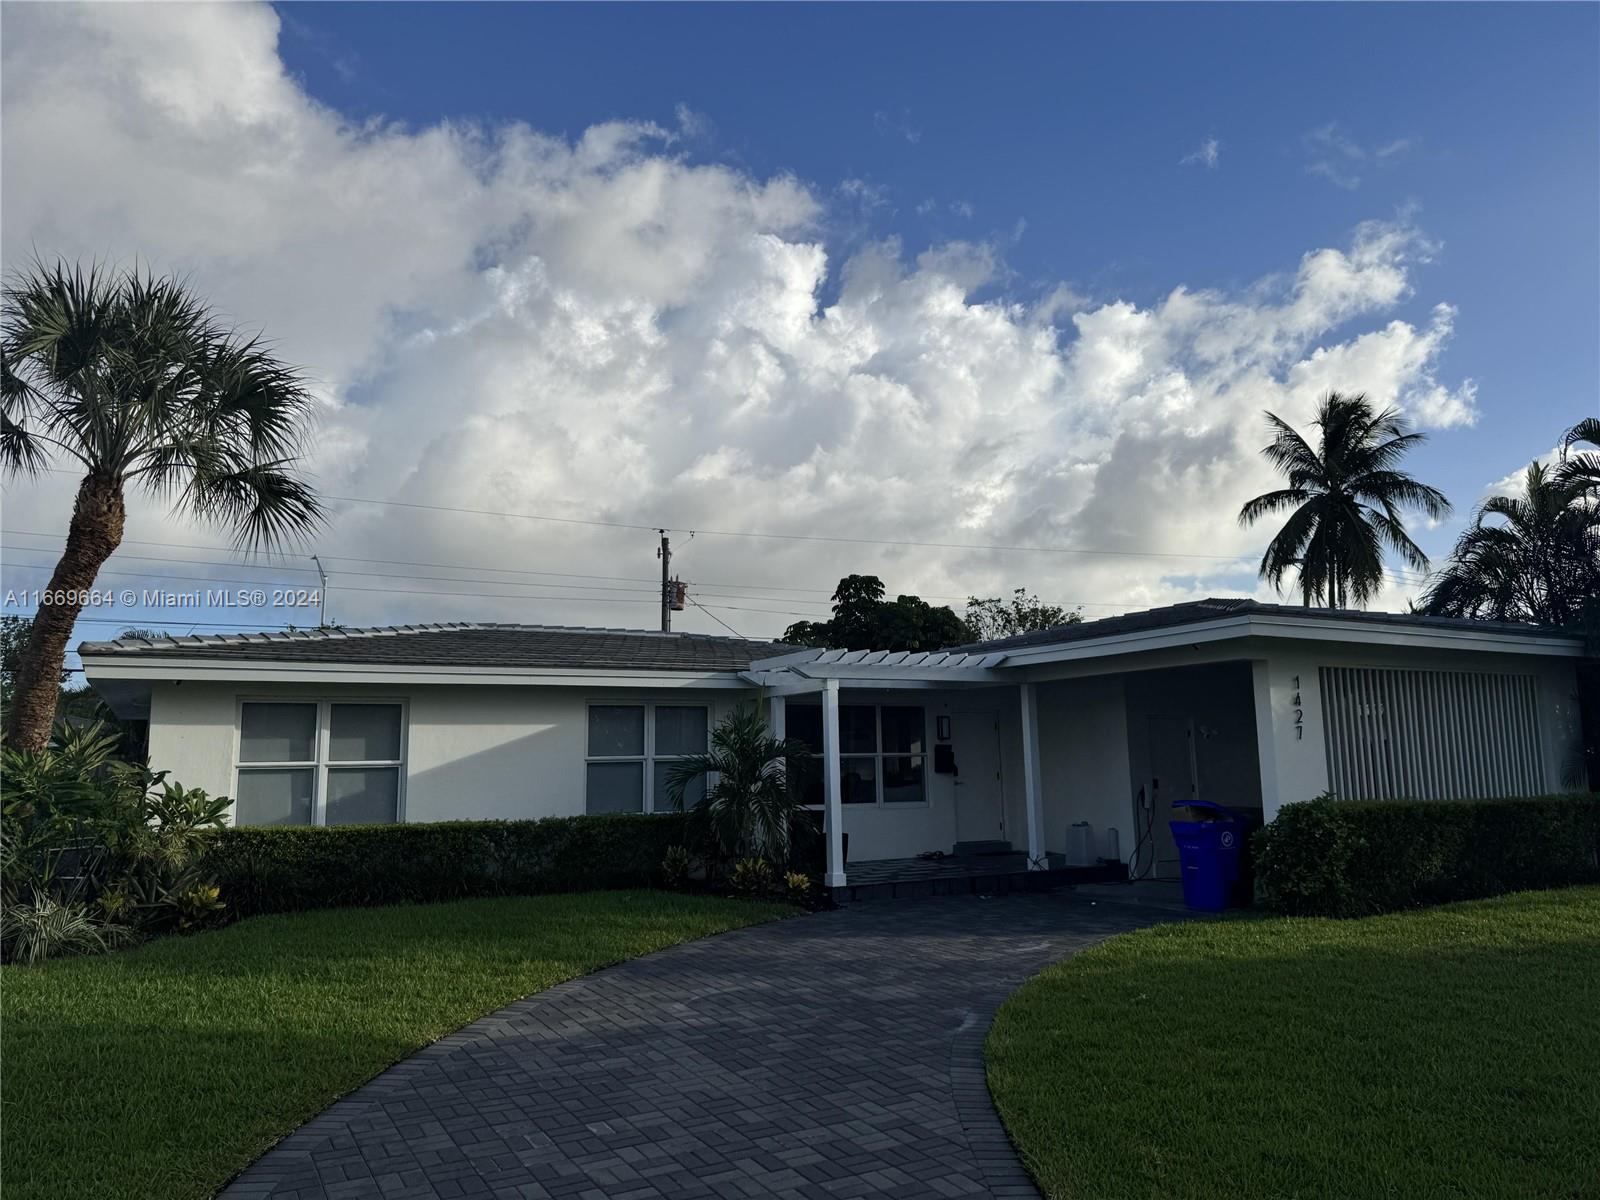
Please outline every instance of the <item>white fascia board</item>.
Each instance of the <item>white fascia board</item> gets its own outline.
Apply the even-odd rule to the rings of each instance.
[[[640,669],[595,669],[476,667],[357,663],[299,663],[259,660],[237,661],[165,659],[159,660],[114,654],[82,657],[85,674],[91,685],[97,680],[216,681],[244,683],[283,682],[302,684],[458,685],[582,687],[695,688],[745,689],[751,686],[738,672],[653,671]]]
[[[843,684],[855,685],[858,681],[881,680],[887,683],[901,682],[909,685],[925,682],[932,686],[944,684],[994,684],[1015,682],[1014,678],[992,668],[974,667],[907,666],[895,664],[846,663],[802,663],[791,666],[789,670],[813,679],[837,678]]]
[[[1246,614],[1202,623],[1120,634],[1015,651],[1006,655],[1001,670],[1052,663],[1106,657],[1249,637],[1258,637],[1425,649],[1437,649],[1563,657],[1582,657],[1583,647],[1581,640],[1495,631],[1413,626],[1385,626],[1365,622],[1293,617],[1281,614]]]

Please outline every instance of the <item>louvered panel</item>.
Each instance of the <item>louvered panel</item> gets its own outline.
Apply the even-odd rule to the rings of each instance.
[[[1408,798],[1449,799],[1536,794],[1543,790],[1536,680],[1530,675],[1324,666],[1320,671],[1325,746],[1331,790],[1342,799]]]

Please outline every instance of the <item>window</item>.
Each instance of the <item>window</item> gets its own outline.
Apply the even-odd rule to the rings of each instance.
[[[920,805],[926,802],[926,715],[922,705],[839,705],[840,793],[842,804]],[[787,736],[807,743],[818,760],[818,769],[812,772],[806,784],[806,804],[819,806],[824,802],[821,763],[823,747],[821,705],[789,703],[786,715]]]
[[[588,709],[586,780],[586,811],[590,814],[624,812],[665,812],[673,807],[668,796],[668,779],[675,760],[707,751],[710,718],[706,706],[649,703],[631,704],[594,703]],[[698,779],[685,788],[684,805],[694,805],[704,794],[704,779]]]
[[[235,825],[321,825],[391,823],[400,820],[403,771],[404,706],[395,702],[286,701],[245,701],[240,706]]]

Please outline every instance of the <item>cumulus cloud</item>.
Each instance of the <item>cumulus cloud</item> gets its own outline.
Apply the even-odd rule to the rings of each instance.
[[[695,158],[685,136],[703,121],[600,123],[568,141],[523,125],[353,123],[308,98],[277,57],[279,18],[268,6],[8,6],[4,50],[4,263],[16,267],[33,252],[132,258],[190,274],[228,314],[261,329],[314,377],[324,411],[312,467],[325,492],[426,507],[333,502],[335,522],[316,548],[333,562],[334,617],[349,623],[477,618],[649,626],[654,538],[645,530],[566,521],[672,526],[690,592],[743,632],[773,635],[800,615],[823,615],[831,583],[851,570],[881,574],[891,589],[953,599],[1024,586],[1097,615],[1217,591],[1249,591],[1265,531],[1236,528],[1240,502],[1274,483],[1260,456],[1263,408],[1302,423],[1326,387],[1368,391],[1436,427],[1471,419],[1472,383],[1445,381],[1438,366],[1453,314],[1442,305],[1421,328],[1396,317],[1429,246],[1405,221],[1369,223],[1243,291],[1175,288],[1149,306],[1046,284],[1035,303],[1011,297],[1000,246],[959,241],[911,253],[894,241],[869,241],[841,259],[825,199],[834,192],[868,204],[867,184],[760,177]],[[70,479],[10,488],[7,528],[64,529]],[[138,502],[129,537],[204,546],[218,539]],[[497,583],[405,582],[407,568],[339,558],[498,567]],[[690,610],[683,628],[718,629],[706,613]]]
[[[1209,170],[1216,170],[1220,164],[1221,142],[1214,136],[1208,136],[1202,141],[1197,149],[1180,159],[1180,165],[1200,165]]]

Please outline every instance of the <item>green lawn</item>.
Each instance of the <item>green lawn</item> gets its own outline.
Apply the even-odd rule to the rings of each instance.
[[[1139,1197],[1522,1200],[1600,1196],[1600,888],[1583,888],[1513,896],[1355,921],[1253,918],[1163,926],[1124,935],[1043,972],[1003,1005],[987,1043],[989,1084],[1010,1133],[1050,1200]]]
[[[474,900],[436,905],[337,910],[257,918],[213,933],[159,940],[127,952],[0,969],[0,1098],[4,1099],[0,1163],[6,1200],[207,1197],[278,1138],[400,1057],[517,998],[627,958],[794,911],[786,907],[651,891]]]

